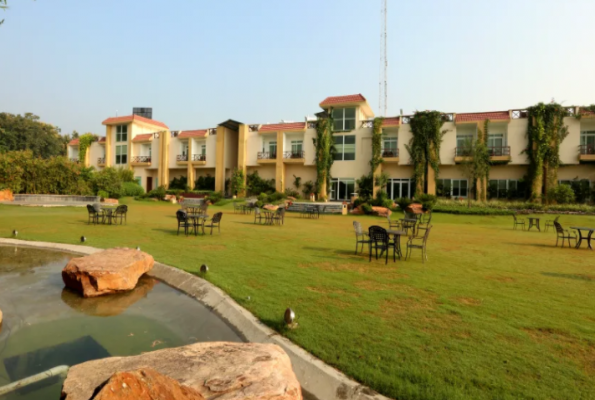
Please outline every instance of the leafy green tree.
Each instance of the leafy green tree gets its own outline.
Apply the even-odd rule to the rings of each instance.
[[[40,121],[38,116],[31,113],[27,113],[23,115],[15,115],[7,113],[0,113],[0,152],[17,151],[31,151],[35,157],[47,158],[65,155],[67,138],[60,135],[59,129],[54,126]]]
[[[242,193],[245,189],[246,185],[245,186],[245,181],[244,170],[240,169],[237,168],[233,170],[231,178],[231,191],[233,195],[237,195]]]

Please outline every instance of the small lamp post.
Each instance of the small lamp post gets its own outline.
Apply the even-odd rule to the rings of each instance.
[[[204,265],[201,265],[200,270],[201,273],[205,274],[207,273],[209,269],[207,265],[206,264],[202,264]]]
[[[297,327],[297,322],[295,322],[295,313],[291,308],[287,308],[284,315],[284,319],[285,323],[288,328],[293,329]]]
[[[82,243],[86,242],[86,238],[85,236],[81,236],[80,239],[81,243]]]

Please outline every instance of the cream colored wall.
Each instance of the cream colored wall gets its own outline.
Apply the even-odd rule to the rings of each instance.
[[[187,175],[187,168],[185,167],[181,167],[183,168],[171,169],[169,171],[169,178],[170,182],[175,178],[186,177]]]
[[[445,165],[440,167],[438,179],[468,179],[468,178],[464,176],[462,169],[459,166],[455,165]]]
[[[301,181],[302,184],[308,181],[316,182],[317,177],[317,172],[315,166],[305,166],[297,164],[286,164],[285,171],[285,183],[286,188],[296,189],[293,184],[295,179],[294,175],[302,178]],[[301,188],[299,189],[300,193],[301,193]]]
[[[513,119],[509,122],[507,130],[507,145],[510,146],[511,152],[511,160],[509,165],[528,165],[528,159],[526,154],[521,154],[522,151],[526,149],[528,141],[527,140],[528,118],[521,118],[519,119]]]
[[[169,148],[169,169],[173,169],[182,167],[177,164],[177,156],[182,153],[182,143],[188,139],[180,139],[177,137],[172,137]],[[170,175],[170,181],[173,179]]]
[[[528,167],[523,165],[493,165],[490,169],[489,175],[489,179],[510,179],[517,180],[523,178],[527,172]]]
[[[468,124],[456,126],[454,122],[446,122],[441,126],[441,131],[446,131],[442,139],[440,150],[440,161],[442,165],[453,165],[455,164],[454,160],[457,134],[474,134],[476,130],[476,124]]]
[[[304,134],[304,142],[303,147],[305,154],[305,160],[304,165],[309,166],[315,166],[315,148],[313,140],[316,136],[316,129],[307,129]]]
[[[411,165],[411,158],[405,146],[409,144],[412,138],[412,133],[409,124],[404,124],[399,127],[398,137],[399,159],[399,166]]]
[[[95,142],[91,144],[90,149],[90,165],[97,169],[100,169],[104,167],[98,167],[98,158],[102,158],[105,157],[105,146],[98,143],[99,142]]]
[[[71,159],[79,159],[79,146],[73,146],[69,145],[68,148],[68,158]],[[82,161],[81,159],[80,161]]]
[[[208,135],[205,142],[206,144],[206,165],[200,168],[212,168],[214,169],[216,165],[216,136]]]
[[[558,179],[562,180],[587,179],[595,183],[595,166],[591,164],[581,164],[579,165],[575,165],[561,166],[558,171]]]
[[[196,166],[195,171],[195,179],[197,179],[202,176],[209,176],[214,177],[215,175],[215,168],[213,167],[208,168],[206,167]]]
[[[158,168],[159,162],[161,156],[160,151],[160,143],[159,139],[156,138],[155,137],[151,143],[151,168]],[[169,134],[169,132],[167,132],[163,134]]]
[[[254,171],[258,171],[259,176],[264,179],[270,180],[271,179],[275,179],[276,175],[276,168],[275,164],[270,164],[266,165],[263,165],[256,167],[253,166],[247,167],[247,174],[250,174],[254,172]]]
[[[257,159],[257,153],[262,151],[262,139],[258,132],[252,132],[248,131],[247,133],[246,146],[247,150],[246,151],[246,166],[258,166]]]
[[[409,165],[410,166],[402,166],[396,163],[383,163],[382,167],[382,171],[387,173],[390,178],[401,179],[405,179],[412,178],[413,174],[413,167]]]
[[[369,163],[372,153],[371,147],[372,129],[370,128],[360,128],[349,132],[335,133],[334,136],[349,135],[355,135],[356,139],[356,149],[355,160],[351,161],[335,161],[332,166],[331,171],[331,176],[334,178],[351,178],[358,179],[363,175],[370,173],[370,167]]]

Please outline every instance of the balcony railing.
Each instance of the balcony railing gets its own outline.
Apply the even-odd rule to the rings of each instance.
[[[580,145],[580,154],[583,155],[595,155],[595,145],[593,144],[587,144],[585,145]]]
[[[471,156],[472,150],[468,147],[456,147],[455,150],[455,157],[467,157]]]
[[[510,156],[510,146],[499,146],[495,147],[488,147],[488,152],[490,156],[490,157],[499,156]]]
[[[206,155],[200,154],[194,154],[192,157],[192,161],[206,161]]]
[[[399,153],[398,149],[386,149],[382,151],[382,157],[390,158],[395,157],[399,157]]]
[[[303,151],[287,151],[289,152],[284,152],[284,159],[304,159],[305,157],[305,152]]]
[[[257,157],[257,159],[263,160],[272,159],[276,159],[277,157],[277,156],[276,152],[258,152]]]
[[[151,161],[151,156],[134,156],[136,157],[132,157],[132,162],[135,163],[150,163]]]
[[[77,158],[70,158],[69,160],[74,163],[78,163],[81,161]]]
[[[188,161],[188,155],[184,154],[179,154],[181,155],[177,155],[176,160],[179,161]]]
[[[105,157],[101,157],[103,158],[98,158],[97,163],[101,165],[101,164],[105,164]]]

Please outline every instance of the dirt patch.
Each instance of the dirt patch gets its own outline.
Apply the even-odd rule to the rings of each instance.
[[[515,282],[515,279],[511,277],[501,276],[489,276],[484,279],[505,283],[510,283]]]
[[[213,251],[218,251],[225,250],[227,246],[223,245],[200,245],[196,247],[200,250]]]
[[[312,287],[310,286],[305,288],[309,291],[322,294],[332,294],[349,295],[346,291],[339,289],[323,287]]]
[[[377,314],[380,318],[387,320],[394,320],[395,316],[399,315],[432,311],[436,309],[438,305],[437,300],[437,295],[427,291],[404,285],[394,285],[393,291],[400,296],[398,296],[383,300],[380,304]]]
[[[363,281],[359,281],[354,284],[357,288],[362,290],[369,291],[394,291],[399,289],[403,287],[403,285],[399,284],[382,283],[380,282],[369,280],[365,280]],[[397,277],[408,278],[408,275],[403,274],[401,275],[397,275]]]
[[[482,304],[482,301],[479,299],[468,297],[461,297],[454,299],[461,304],[468,306],[478,306]]]
[[[267,287],[267,285],[261,280],[251,279],[247,281],[247,285],[252,288],[257,289],[263,289]]]

